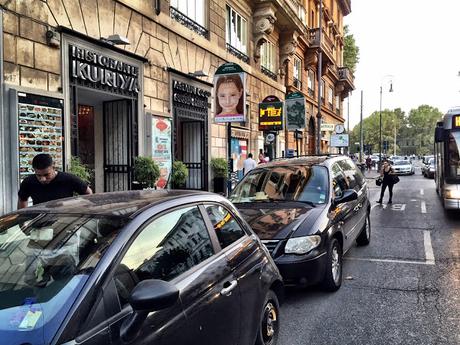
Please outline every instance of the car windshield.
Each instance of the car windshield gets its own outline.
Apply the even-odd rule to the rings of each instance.
[[[320,166],[277,166],[268,168],[260,168],[249,172],[238,185],[230,196],[230,200],[235,203],[259,202],[270,201],[295,201],[319,204],[325,204],[328,193],[328,177],[327,168]]]
[[[69,310],[85,282],[107,248],[114,239],[118,229],[124,225],[125,221],[118,218],[91,217],[84,215],[70,215],[27,213],[14,213],[0,218],[0,333],[3,343],[29,343],[36,344],[49,343],[63,319]]]
[[[434,158],[432,158],[430,159],[428,164],[432,166],[434,166],[435,162]]]
[[[409,161],[403,160],[398,160],[400,161],[395,161],[394,165],[397,166],[405,165],[409,165],[410,163]]]

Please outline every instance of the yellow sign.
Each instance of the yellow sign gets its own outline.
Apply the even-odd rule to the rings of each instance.
[[[460,116],[455,116],[454,119],[454,127],[459,128],[460,128]]]

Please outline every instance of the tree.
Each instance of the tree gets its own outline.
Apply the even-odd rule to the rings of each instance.
[[[344,50],[343,54],[344,62],[344,66],[347,67],[354,73],[357,65],[359,61],[359,48],[356,44],[353,34],[349,34],[348,26],[344,26]]]
[[[443,114],[436,108],[426,105],[422,105],[417,108],[410,111],[407,120],[407,132],[408,138],[412,138],[415,139],[417,148],[416,149],[417,154],[424,155],[433,153],[434,137],[434,133],[437,121],[441,119]]]

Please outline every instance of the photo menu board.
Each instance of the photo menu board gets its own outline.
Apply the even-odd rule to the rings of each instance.
[[[32,166],[32,160],[38,153],[49,153],[53,158],[54,164],[57,169],[62,171],[64,159],[63,144],[63,101],[59,99],[24,93],[18,93],[18,127],[19,149],[19,177],[21,181],[29,175],[34,173]]]

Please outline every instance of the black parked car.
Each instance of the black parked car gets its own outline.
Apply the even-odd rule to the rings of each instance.
[[[276,344],[279,330],[279,302],[283,292],[282,279],[267,250],[231,204],[222,197],[211,193],[180,191],[135,191],[92,195],[55,201],[11,213],[0,218],[0,343],[9,345],[30,344],[82,344],[87,345],[104,344]]]
[[[236,187],[230,198],[270,251],[284,278],[286,283],[306,285],[321,283],[326,290],[335,291],[342,285],[342,257],[353,245],[355,241],[360,245],[367,245],[370,240],[370,207],[366,182],[362,174],[350,158],[342,156],[322,156],[278,160],[271,163],[260,165],[255,169],[250,171]]]

